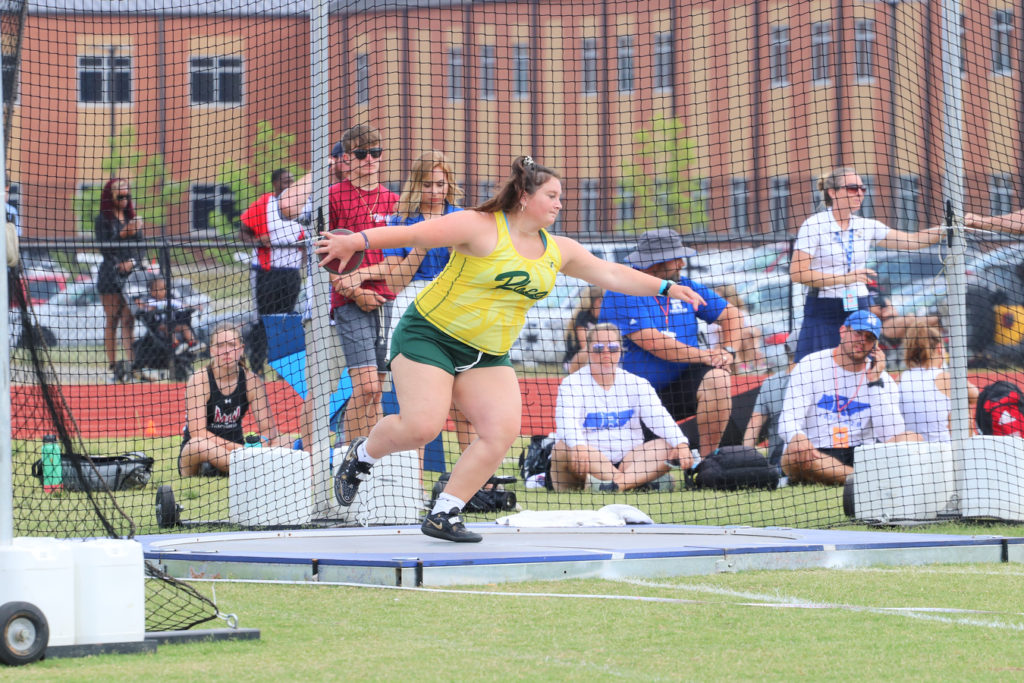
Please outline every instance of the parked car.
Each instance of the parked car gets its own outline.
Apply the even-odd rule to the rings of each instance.
[[[70,279],[69,275],[58,269],[49,271],[40,271],[34,270],[22,272],[20,280],[25,298],[34,308],[46,302],[55,295],[65,290]],[[12,292],[10,307],[17,308],[17,301]]]
[[[93,280],[72,283],[66,289],[35,309],[35,319],[44,343],[65,346],[99,345],[103,343],[105,322],[105,314]],[[210,302],[209,297],[194,290],[189,280],[174,277],[171,292],[172,297],[194,311],[192,321],[193,328],[203,327],[202,317]],[[126,284],[127,297],[145,296],[144,283]],[[135,338],[141,337],[145,331],[143,325],[137,321],[135,328]]]

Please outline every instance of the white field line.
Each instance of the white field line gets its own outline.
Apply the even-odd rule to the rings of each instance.
[[[645,587],[670,589],[727,596],[759,601],[754,603],[743,602],[719,604],[750,605],[773,608],[806,609],[829,609],[880,614],[892,614],[929,621],[1024,631],[1024,623],[1009,623],[998,621],[964,617],[954,618],[939,616],[941,614],[970,614],[1015,617],[1024,617],[1024,612],[1000,612],[959,608],[931,607],[877,607],[813,601],[796,597],[735,591],[715,586],[700,584],[672,584],[633,579],[608,579],[616,582]]]
[[[784,609],[826,609],[896,615],[930,621],[945,623],[1024,631],[1024,623],[1008,623],[970,618],[953,618],[941,616],[936,613],[965,614],[984,614],[1004,616],[1024,616],[1024,613],[1004,613],[954,608],[891,607],[876,607],[817,602],[798,598],[741,592],[704,585],[663,584],[641,580],[623,579],[606,579],[619,583],[648,587],[701,592],[729,596],[753,601],[726,602],[651,596],[559,593],[543,593],[427,588],[366,584],[351,582],[323,582],[245,579],[187,579],[188,583],[247,583],[277,585],[326,586],[340,586],[418,592],[489,596],[494,597],[552,598],[630,601],[671,604],[739,606]]]

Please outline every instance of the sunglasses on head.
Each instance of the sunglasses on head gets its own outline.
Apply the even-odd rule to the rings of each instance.
[[[368,155],[375,159],[381,158],[383,150],[380,146],[368,149],[356,149],[349,152],[358,160],[364,160]]]
[[[124,193],[120,194],[117,194],[116,197],[117,200],[125,200],[130,199],[131,195],[128,193]]]
[[[610,353],[615,353],[621,351],[621,344],[612,342],[614,343],[595,343],[591,345],[591,351],[597,353],[601,353],[606,351]]]

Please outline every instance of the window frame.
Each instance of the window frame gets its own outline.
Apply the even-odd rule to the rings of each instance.
[[[525,100],[530,98],[530,75],[531,61],[530,48],[528,43],[516,43],[513,47],[512,74],[513,95],[516,99]]]
[[[598,92],[598,65],[599,61],[598,40],[596,37],[584,37],[581,42],[581,93],[584,95],[596,95]]]
[[[829,86],[831,82],[832,33],[830,20],[811,23],[811,75],[812,83],[816,86]]]
[[[1014,21],[1012,9],[1001,8],[992,10],[991,23],[991,65],[993,75],[1008,76],[1013,74],[1012,54]]]
[[[453,102],[465,100],[465,61],[463,47],[456,45],[450,45],[448,51],[447,59],[448,67],[448,79],[446,96],[448,100]]]
[[[636,89],[635,66],[635,52],[633,36],[627,34],[618,36],[616,42],[616,84],[620,94],[632,94]]]
[[[654,38],[652,59],[653,63],[653,87],[656,92],[666,94],[671,93],[673,89],[674,75],[673,44],[673,36],[671,31],[656,32]]]
[[[496,83],[497,81],[497,71],[496,48],[494,44],[485,44],[480,46],[479,87],[479,97],[484,100],[492,101],[497,99]]]
[[[789,26],[779,23],[769,26],[769,67],[770,85],[774,88],[789,86],[789,61],[791,44]]]
[[[875,77],[874,70],[874,58],[876,38],[875,23],[872,19],[861,18],[856,20],[854,26],[854,63],[855,77],[858,82],[864,83],[873,81]]]
[[[245,100],[244,91],[244,60],[240,55],[220,54],[191,54],[189,58],[189,77],[190,89],[189,98],[190,106],[197,107],[236,107],[243,106]],[[198,99],[197,90],[197,76],[209,76],[209,86],[210,92],[209,99]],[[225,99],[226,93],[232,89],[225,86],[225,76],[237,76],[237,99]],[[197,62],[208,61],[213,62],[209,68],[197,68]],[[235,64],[224,64],[231,61]]]
[[[133,65],[131,53],[123,54],[124,46],[106,46],[95,48],[87,53],[78,54],[76,62],[78,95],[78,105],[111,105],[131,106],[133,94]],[[95,74],[99,81],[91,86],[99,89],[98,98],[85,99],[84,75]],[[98,61],[99,64],[83,64],[88,61]]]

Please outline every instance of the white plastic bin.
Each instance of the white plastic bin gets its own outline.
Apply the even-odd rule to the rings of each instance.
[[[133,540],[99,539],[72,543],[75,566],[76,644],[139,642],[145,638],[145,573],[142,545]]]
[[[906,442],[862,445],[856,448],[854,470],[854,511],[856,519],[877,520],[934,520],[945,511],[955,509],[955,482],[953,476],[951,447],[947,444],[922,442]]]
[[[975,436],[965,441],[963,486],[960,491],[961,511],[965,518],[994,518],[1009,521],[1024,521],[1024,439],[1016,436]]]
[[[50,538],[31,538],[14,538],[11,546],[0,546],[0,604],[11,602],[27,602],[39,608],[47,619],[49,632],[48,646],[65,646],[75,644],[76,615],[74,555],[69,541]]]
[[[229,521],[247,526],[270,525],[299,525],[309,523],[312,517],[311,460],[308,452],[278,447],[241,447],[232,452],[229,473]]]

